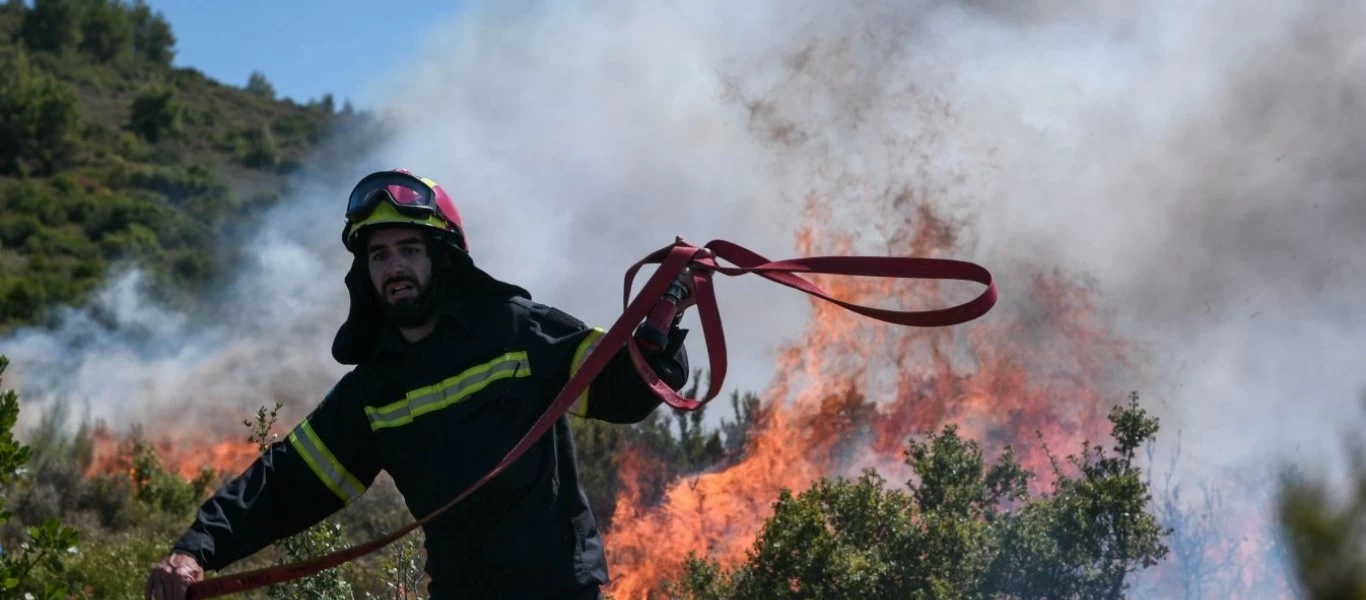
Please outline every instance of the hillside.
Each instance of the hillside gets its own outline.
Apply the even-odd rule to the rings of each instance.
[[[139,1],[131,5],[111,0],[38,1],[28,10],[17,0],[0,7],[0,336],[18,326],[43,323],[57,306],[82,304],[112,269],[129,264],[147,266],[167,299],[181,305],[225,271],[235,257],[228,232],[287,193],[291,175],[307,161],[338,165],[349,150],[346,134],[374,123],[370,116],[354,112],[348,103],[339,111],[330,95],[304,104],[276,97],[267,79],[259,72],[241,86],[214,81],[193,68],[172,68],[176,38],[164,18]]]

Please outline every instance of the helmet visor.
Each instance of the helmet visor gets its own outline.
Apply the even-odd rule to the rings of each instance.
[[[435,194],[431,187],[416,177],[396,172],[383,172],[370,175],[361,180],[352,191],[348,203],[346,218],[350,221],[355,221],[363,218],[375,209],[381,201],[387,200],[397,210],[404,215],[418,218],[439,214],[435,201]]]

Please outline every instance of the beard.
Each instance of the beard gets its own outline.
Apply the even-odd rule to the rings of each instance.
[[[404,277],[386,283],[385,288],[391,283],[402,281],[416,288],[417,293],[414,297],[404,298],[393,301],[385,299],[381,303],[385,317],[400,328],[414,328],[425,324],[435,312],[438,296],[432,284],[422,286],[414,279]]]

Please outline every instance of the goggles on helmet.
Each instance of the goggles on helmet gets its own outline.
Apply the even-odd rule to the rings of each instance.
[[[358,182],[350,195],[346,212],[347,225],[343,233],[344,244],[350,249],[360,229],[367,226],[388,223],[403,223],[426,226],[445,231],[454,231],[458,237],[458,229],[445,217],[437,203],[432,184],[416,176],[394,171],[385,171],[370,174]]]
[[[434,215],[440,216],[440,212],[436,204],[434,190],[426,182],[414,176],[398,172],[387,171],[368,175],[357,184],[351,193],[348,203],[346,214],[347,220],[354,223],[362,220],[384,200],[388,200],[399,213],[414,218],[422,218]]]

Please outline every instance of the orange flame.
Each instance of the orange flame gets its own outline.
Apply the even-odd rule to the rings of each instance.
[[[664,581],[681,576],[684,559],[691,551],[732,568],[744,559],[782,489],[802,492],[822,476],[855,474],[864,467],[875,467],[892,482],[905,481],[912,473],[901,461],[907,439],[951,422],[959,424],[964,436],[982,441],[986,451],[999,451],[1004,444],[1013,444],[1019,461],[1040,476],[1035,485],[1045,485],[1052,479],[1048,459],[1035,436],[1037,430],[1051,450],[1072,450],[1082,438],[1097,440],[1108,434],[1107,407],[1115,402],[1106,380],[1115,364],[1123,364],[1128,348],[1101,328],[1090,293],[1054,274],[1033,279],[1030,289],[1007,292],[1012,297],[1028,297],[1027,310],[1017,314],[999,308],[975,323],[953,328],[920,329],[888,326],[813,297],[813,317],[804,336],[780,354],[775,382],[765,395],[764,408],[740,460],[729,468],[672,482],[659,504],[643,506],[636,474],[650,470],[639,452],[620,457],[623,491],[605,535],[612,582],[606,590],[619,600],[659,597]],[[865,305],[888,306],[891,298],[908,307],[944,306],[940,283],[881,279],[815,276],[809,279],[836,298]],[[925,256],[954,247],[953,227],[923,208],[906,238],[910,255]],[[798,239],[803,254],[850,254],[851,241],[806,228]],[[832,240],[830,249],[817,252],[817,240]]]
[[[238,473],[250,464],[258,454],[256,447],[246,442],[244,437],[203,434],[174,437],[164,436],[154,441],[144,441],[152,450],[164,470],[187,480],[195,478],[205,467],[216,473]],[[92,461],[86,472],[87,478],[103,474],[131,473],[135,451],[134,440],[130,437],[121,440],[106,428],[97,428],[91,433],[92,449]],[[216,442],[205,442],[213,439],[221,440]]]

